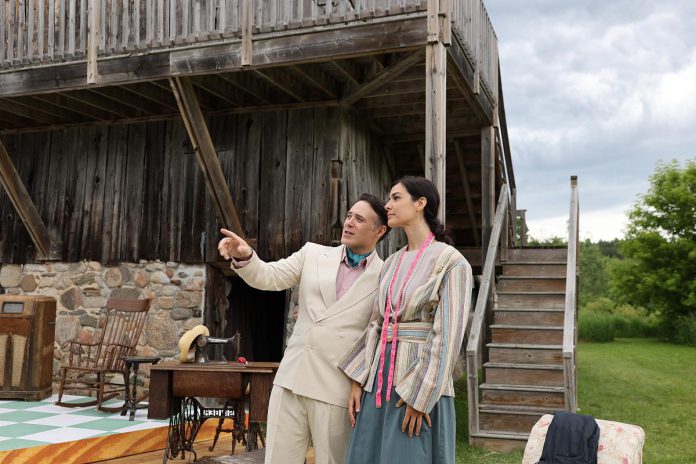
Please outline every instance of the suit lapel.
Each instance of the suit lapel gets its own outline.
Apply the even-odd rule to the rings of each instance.
[[[324,302],[327,309],[336,303],[336,279],[344,246],[340,246],[325,251],[317,258],[317,279]]]
[[[325,319],[341,312],[355,305],[369,297],[374,297],[381,268],[382,261],[375,257],[346,293],[323,315],[319,319]]]

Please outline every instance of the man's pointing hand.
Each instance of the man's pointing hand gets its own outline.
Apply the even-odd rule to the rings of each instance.
[[[221,256],[226,259],[235,258],[236,260],[245,261],[251,258],[253,252],[251,247],[240,237],[231,231],[224,228],[220,230],[225,237],[221,239],[218,245],[218,249]]]

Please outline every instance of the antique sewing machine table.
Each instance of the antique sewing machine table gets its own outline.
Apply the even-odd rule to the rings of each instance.
[[[230,417],[234,419],[233,446],[236,439],[246,445],[247,451],[257,449],[257,437],[263,438],[259,423],[267,421],[268,403],[275,373],[279,364],[274,362],[224,363],[189,364],[175,362],[166,362],[151,366],[150,389],[150,399],[148,413],[150,419],[169,419],[169,430],[163,463],[181,453],[190,452],[196,455],[193,445],[197,434],[206,419]],[[195,397],[205,397],[224,399],[227,407],[205,408]],[[245,405],[248,406],[248,428],[245,414]]]

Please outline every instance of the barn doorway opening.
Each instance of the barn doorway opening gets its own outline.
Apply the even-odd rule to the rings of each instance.
[[[250,361],[278,362],[282,359],[287,297],[287,291],[262,291],[253,288],[239,278],[231,278],[231,289],[228,295],[229,304],[226,317],[225,337],[233,336],[238,330],[241,336],[240,354]],[[231,350],[225,348],[225,357],[231,361]]]

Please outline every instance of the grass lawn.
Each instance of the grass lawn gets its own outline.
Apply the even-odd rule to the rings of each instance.
[[[600,419],[612,420],[640,425],[646,431],[646,441],[644,449],[644,462],[664,464],[696,464],[696,348],[676,345],[650,339],[618,339],[611,343],[581,343],[578,348],[578,403],[582,414],[590,414]],[[457,396],[455,400],[458,418],[457,429],[457,463],[505,464],[521,462],[522,453],[500,454],[469,447],[467,441],[466,379],[461,379],[456,384]]]
[[[590,414],[598,418],[630,423],[640,425],[646,431],[646,442],[644,448],[644,462],[666,464],[696,464],[696,348],[676,345],[650,339],[618,339],[611,343],[580,343],[578,358],[578,403],[582,414]]]

